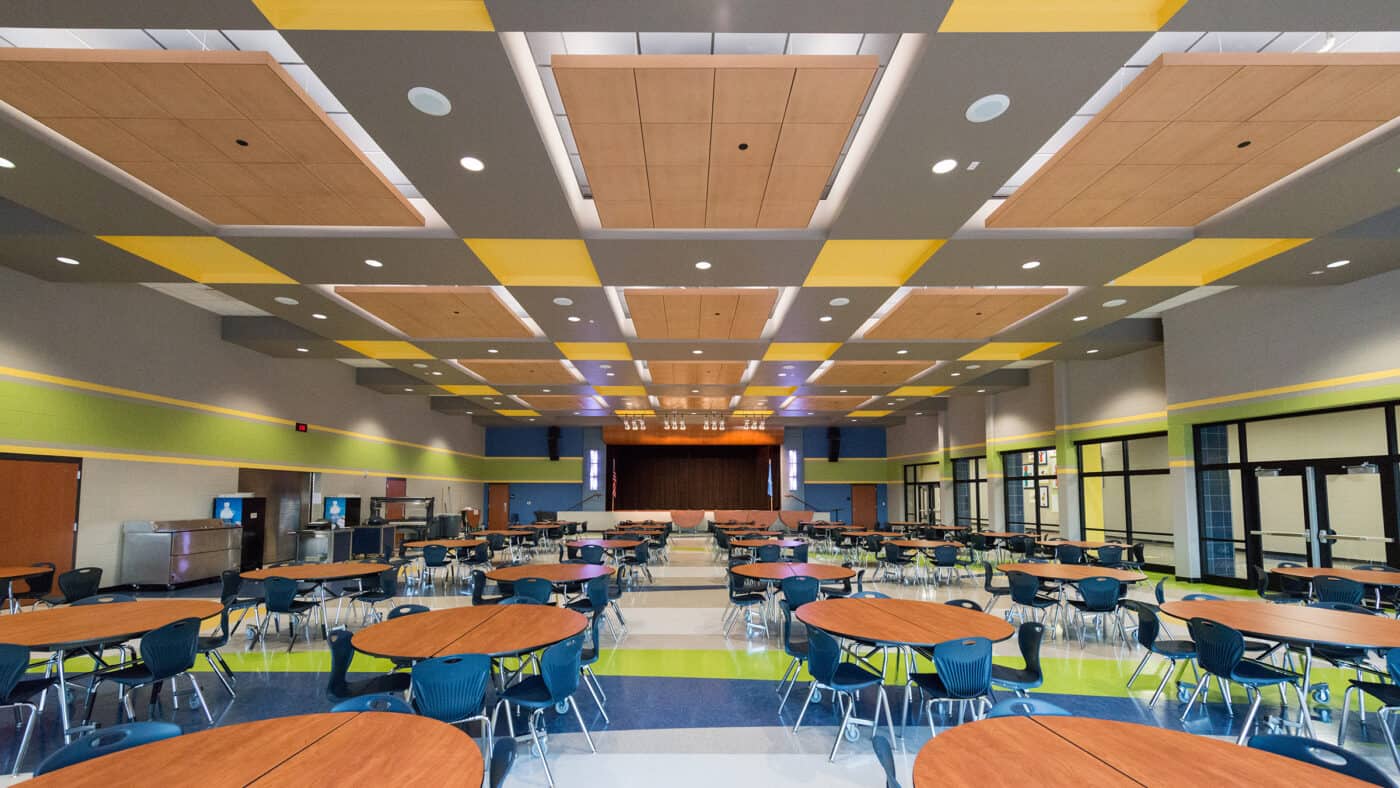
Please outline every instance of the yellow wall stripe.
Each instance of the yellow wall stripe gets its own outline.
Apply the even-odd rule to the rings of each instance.
[[[1156,411],[1147,413],[1062,425],[1057,425],[1055,429],[1059,431],[1066,431],[1135,422],[1165,419],[1167,415],[1166,411]]]
[[[1188,401],[1168,404],[1168,411],[1186,410],[1199,407],[1315,390],[1377,381],[1400,377],[1400,369],[1390,369],[1373,372],[1307,382]]]

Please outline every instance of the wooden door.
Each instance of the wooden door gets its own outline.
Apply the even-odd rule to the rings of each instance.
[[[872,527],[877,523],[878,515],[876,485],[870,484],[857,484],[851,486],[851,520],[852,524]]]
[[[386,497],[407,497],[407,491],[406,478],[388,477],[386,481]],[[386,504],[384,517],[391,522],[405,519],[406,513],[406,505],[401,503]]]
[[[487,495],[488,501],[488,529],[505,529],[509,527],[509,491],[510,485],[505,483],[494,483],[488,485]]]
[[[4,544],[4,562],[11,564],[25,565],[40,561],[53,562],[59,574],[73,568],[81,461],[76,459],[61,459],[8,457],[0,459],[0,544]]]

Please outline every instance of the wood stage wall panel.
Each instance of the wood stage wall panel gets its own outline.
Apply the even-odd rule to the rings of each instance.
[[[616,462],[617,494],[612,509],[775,509],[781,502],[779,446],[706,446],[608,445],[609,462]],[[771,462],[773,496],[771,507],[766,478]]]

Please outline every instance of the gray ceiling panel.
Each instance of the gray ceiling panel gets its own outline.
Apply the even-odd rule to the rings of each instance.
[[[377,323],[366,319],[358,313],[314,287],[291,285],[213,285],[214,288],[246,303],[268,312],[292,324],[330,340],[392,340],[400,337]],[[299,302],[293,305],[279,303],[276,298],[292,298]],[[318,314],[325,315],[325,319],[315,318]]]
[[[1395,238],[1346,238],[1334,236],[1315,240],[1263,261],[1216,281],[1216,285],[1280,285],[1325,286],[1347,283],[1392,270],[1400,264],[1400,245]],[[1339,261],[1349,261],[1344,265],[1328,268]]]
[[[59,282],[189,282],[187,278],[88,235],[76,234],[70,231],[66,234],[19,235],[0,238],[0,265],[5,265],[44,280]],[[78,261],[78,265],[66,264],[58,261],[58,256]]]
[[[777,286],[801,285],[822,247],[821,240],[735,240],[692,238],[685,239],[591,239],[586,242],[596,270],[603,285],[630,286],[684,286],[688,287]],[[711,268],[704,270],[696,269],[695,262],[711,262]]]
[[[1308,31],[1327,30],[1346,31],[1395,29],[1398,9],[1392,0],[1346,0],[1342,2],[1319,2],[1315,0],[1191,0],[1164,25],[1163,30],[1200,31],[1236,31],[1287,30]]]
[[[264,29],[272,27],[251,0],[89,0],[5,0],[2,25],[12,27],[133,28]]]
[[[510,293],[549,337],[562,342],[621,341],[624,337],[602,288],[538,287],[512,287]],[[567,298],[573,301],[571,305],[564,306],[553,303],[555,298]],[[570,317],[579,318],[570,322]]]
[[[1182,239],[1126,239],[1100,236],[1090,238],[1062,238],[955,239],[947,242],[911,277],[907,284],[926,286],[1017,286],[1100,285],[1180,245]],[[1038,261],[1041,265],[1030,270],[1021,267],[1029,261]]]
[[[563,358],[562,354],[553,342],[541,339],[533,340],[416,340],[414,344],[435,357],[450,359],[526,359]]]
[[[514,31],[638,31],[797,32],[933,32],[941,23],[952,0],[868,0],[858,3],[827,4],[818,9],[806,0],[746,0],[729,4],[712,0],[671,0],[667,2],[637,2],[633,0],[488,0],[487,5],[496,29]]]
[[[774,338],[779,341],[845,341],[859,330],[868,317],[894,294],[896,288],[800,288],[789,308]],[[830,300],[838,295],[850,299],[848,304],[838,307],[830,305]],[[828,321],[822,321],[822,317],[830,317]]]
[[[403,284],[458,285],[494,285],[499,283],[460,239],[450,238],[424,239],[416,238],[352,237],[227,237],[223,239],[300,282],[336,284],[390,285]],[[367,258],[384,264],[376,268],[365,263]]]

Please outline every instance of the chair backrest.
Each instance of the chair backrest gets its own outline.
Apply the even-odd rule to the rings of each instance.
[[[820,590],[820,581],[814,577],[802,575],[783,578],[780,583],[783,596],[791,610],[795,610],[808,603],[816,601]]]
[[[516,743],[514,739],[508,738],[499,738],[492,747],[488,775],[488,788],[501,788],[510,772],[516,757]]]
[[[933,549],[933,559],[936,566],[945,567],[955,566],[959,549],[955,546],[940,546]]]
[[[412,705],[419,714],[449,723],[482,714],[487,690],[491,676],[491,658],[483,654],[457,654],[416,662],[412,668],[411,699]]]
[[[859,591],[855,593],[850,594],[848,598],[855,599],[889,599],[890,595],[876,591]],[[860,576],[858,572],[858,577]]]
[[[28,669],[30,653],[27,647],[19,645],[6,643],[0,645],[0,702],[7,698]]]
[[[1082,548],[1073,545],[1063,544],[1055,545],[1055,559],[1061,563],[1070,564],[1078,564],[1083,562],[1084,552]]]
[[[1158,605],[1164,604],[1166,600],[1165,593],[1165,585],[1167,581],[1167,577],[1163,576],[1154,587],[1154,594]]]
[[[1362,605],[1354,604],[1343,602],[1326,602],[1321,601],[1309,604],[1307,607],[1328,609],[1365,615],[1378,615],[1381,611],[1366,607]]]
[[[343,698],[350,695],[350,689],[347,684],[346,677],[355,652],[352,642],[352,636],[348,629],[339,628],[329,631],[327,639],[331,659],[326,692],[333,698]]]
[[[289,613],[298,591],[298,582],[288,578],[276,576],[266,578],[263,582],[266,609],[272,613]]]
[[[140,640],[139,647],[142,661],[156,680],[172,677],[188,670],[193,666],[197,652],[200,623],[198,618],[186,618],[168,624],[146,633]]]
[[[533,597],[527,596],[514,595],[502,598],[498,604],[503,605],[515,605],[519,604],[530,605],[542,605],[546,604]]]
[[[470,574],[471,579],[472,601],[474,605],[478,605],[483,604],[483,594],[486,581],[485,571],[479,570],[472,570]]]
[[[388,612],[387,619],[391,620],[399,617],[427,612],[431,609],[428,606],[410,603],[397,605]]]
[[[886,543],[882,545],[884,552],[886,561],[898,561],[903,559],[904,548],[891,544]]]
[[[60,591],[63,595],[66,603],[71,603],[83,598],[96,594],[100,587],[103,570],[99,567],[80,567],[60,574],[57,579]]]
[[[557,703],[574,694],[578,687],[581,667],[582,650],[584,637],[579,634],[547,648],[539,658],[540,673],[553,701]]]
[[[1393,786],[1394,782],[1380,769],[1361,756],[1329,742],[1297,736],[1281,735],[1257,735],[1249,738],[1248,747],[1287,757],[1376,785]]]
[[[792,547],[790,558],[792,562],[799,563],[807,563],[809,558],[809,545],[805,543]]]
[[[430,544],[423,547],[422,555],[425,565],[431,567],[440,567],[446,565],[447,561],[448,547],[437,544]]]
[[[578,556],[580,560],[587,564],[598,565],[602,565],[604,561],[605,552],[603,547],[599,545],[585,545],[578,549]]]
[[[649,562],[649,545],[645,540],[633,550],[633,556],[636,562],[640,564],[645,564]]]
[[[982,566],[984,577],[984,589],[987,593],[992,594],[996,593],[998,589],[993,586],[993,569],[991,564],[984,562]]]
[[[1042,699],[1031,697],[1013,697],[1004,699],[996,703],[987,713],[987,718],[996,718],[1018,716],[1072,716],[1069,711],[1053,703]]]
[[[1023,572],[1015,571],[1007,571],[1010,590],[1010,595],[1013,601],[1018,604],[1030,604],[1034,602],[1039,590],[1039,581],[1033,576]]]
[[[1127,599],[1120,603],[1122,607],[1137,614],[1138,622],[1136,637],[1138,641],[1145,649],[1151,649],[1160,633],[1161,624],[1155,606],[1137,600]]]
[[[1119,546],[1106,545],[1097,549],[1098,560],[1100,564],[1109,565],[1122,563],[1122,558],[1123,548]]]
[[[483,535],[492,551],[506,548],[508,540],[504,534],[488,531]]]
[[[873,535],[864,537],[863,540],[865,549],[873,553],[880,553],[884,541],[883,537]]]
[[[757,561],[761,563],[775,563],[781,560],[781,547],[776,544],[766,544],[758,547],[756,551]]]
[[[1223,600],[1223,597],[1207,593],[1191,593],[1183,596],[1182,601],[1218,601]]]
[[[945,605],[953,606],[980,612],[982,611],[982,607],[975,601],[967,599],[954,599],[944,602]]]
[[[514,582],[514,595],[533,599],[542,604],[548,604],[553,594],[553,583],[547,579],[535,577],[527,577]]]
[[[38,776],[95,758],[131,748],[181,735],[181,728],[174,723],[159,721],[143,721],[105,727],[61,748],[43,760],[35,770],[33,775]]]
[[[1219,623],[1201,618],[1193,618],[1188,621],[1188,626],[1192,639],[1196,642],[1198,663],[1203,670],[1215,675],[1228,678],[1242,659],[1244,652],[1244,639],[1239,631]]]
[[[841,658],[841,651],[838,643],[832,636],[821,630],[808,628],[808,656],[807,665],[808,671],[816,681],[829,685],[833,680]]]
[[[934,646],[933,659],[937,673],[947,693],[953,698],[971,698],[986,694],[990,688],[992,663],[992,644],[989,639],[974,637],[945,642]]]
[[[236,597],[242,586],[243,580],[238,569],[228,569],[221,572],[221,588],[220,599],[227,600],[232,597]]]
[[[985,551],[987,548],[987,538],[982,534],[978,533],[968,534],[968,543],[971,548],[976,551]]]
[[[1087,610],[1095,612],[1104,612],[1116,609],[1122,584],[1118,579],[1110,577],[1097,576],[1086,578],[1078,583],[1080,593]]]
[[[1313,579],[1313,586],[1314,594],[1318,601],[1331,602],[1340,602],[1359,605],[1366,594],[1364,585],[1349,579],[1331,575],[1321,575]]]
[[[380,572],[377,577],[378,580],[379,592],[387,598],[391,598],[397,596],[399,592],[399,567],[392,567]]]
[[[331,708],[331,712],[385,712],[415,714],[414,709],[409,703],[396,694],[380,693],[359,696],[347,699],[336,704]]]
[[[136,602],[136,598],[130,595],[117,593],[107,593],[82,598],[73,602],[73,606],[81,606],[97,604],[104,604],[130,602]]]
[[[896,768],[891,743],[887,738],[881,735],[875,735],[872,740],[872,745],[875,755],[885,774],[886,788],[901,788],[896,776]]]
[[[35,596],[43,596],[48,594],[52,589],[56,567],[54,563],[45,561],[31,563],[36,567],[46,567],[50,570],[46,573],[24,578],[29,594]]]
[[[1018,628],[1018,646],[1027,672],[1042,679],[1044,675],[1040,660],[1040,652],[1046,626],[1040,622],[1027,621],[1020,624]]]

